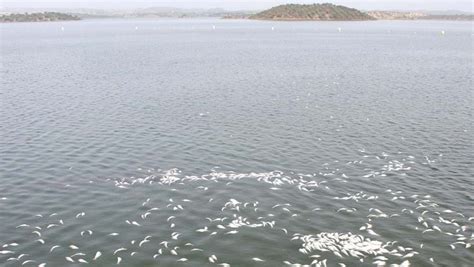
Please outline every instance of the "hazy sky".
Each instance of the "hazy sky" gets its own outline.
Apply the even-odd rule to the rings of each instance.
[[[131,8],[156,6],[167,7],[194,8],[222,8],[235,10],[236,9],[263,9],[280,4],[291,3],[318,3],[327,2],[344,5],[361,9],[389,9],[412,10],[418,10],[422,9],[429,10],[453,10],[472,11],[472,0],[323,0],[325,1],[315,0],[284,1],[278,0],[203,0],[126,0],[0,0],[0,6],[7,8],[24,8],[28,7],[35,8],[47,8],[58,7],[63,8],[67,7],[74,8]]]

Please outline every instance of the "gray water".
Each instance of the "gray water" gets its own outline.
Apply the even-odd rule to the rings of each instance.
[[[159,266],[279,266],[305,264],[336,266],[369,266],[397,264],[416,266],[470,266],[474,259],[473,238],[474,205],[472,112],[473,38],[471,22],[414,21],[410,22],[268,22],[212,20],[90,20],[75,22],[1,24],[1,53],[0,266],[76,266],[88,264],[99,266]],[[98,250],[102,256],[93,260]]]

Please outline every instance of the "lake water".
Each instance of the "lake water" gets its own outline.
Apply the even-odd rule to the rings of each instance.
[[[402,22],[263,22],[201,19],[197,20],[91,20],[72,22],[1,24],[1,30],[0,253],[0,266],[76,266],[87,264],[98,266],[189,266],[276,266],[312,264],[322,266],[371,266],[397,264],[416,266],[470,266],[474,260],[474,204],[472,111],[473,37],[471,22],[424,21]]]

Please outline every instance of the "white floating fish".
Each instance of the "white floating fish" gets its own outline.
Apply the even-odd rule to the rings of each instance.
[[[97,251],[93,259],[94,261],[98,259],[102,254],[100,251]]]
[[[125,251],[128,249],[122,247],[123,248],[116,249],[113,253],[113,255],[116,255],[118,252]]]

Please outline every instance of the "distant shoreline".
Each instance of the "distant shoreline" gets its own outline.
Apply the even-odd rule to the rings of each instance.
[[[30,13],[16,13],[0,15],[0,23],[21,23],[71,21],[90,20],[125,19],[129,20],[138,19],[148,19],[152,20],[169,19],[211,19],[234,20],[270,21],[287,22],[296,22],[300,21],[305,22],[322,22],[326,21],[331,22],[335,22],[340,21],[345,22],[376,21],[456,21],[463,22],[474,21],[474,15],[430,15],[422,13],[398,12],[382,11],[366,12],[375,18],[371,20],[363,19],[326,19],[322,20],[298,18],[251,18],[255,15],[242,15],[210,16],[169,16],[139,15],[135,16],[131,15],[122,16],[118,15],[110,16],[103,15],[75,14],[52,12]],[[379,15],[373,15],[375,13]]]
[[[80,17],[68,14],[56,12],[42,12],[38,13],[32,13],[16,14],[0,15],[0,23],[13,23],[34,22],[42,22],[65,21],[77,21],[82,19]]]
[[[422,21],[427,21],[466,22],[470,22],[474,21],[474,19],[453,19],[431,18],[405,19],[387,19],[365,20],[312,20],[290,19],[283,19],[279,20],[273,19],[258,19],[240,18],[218,17],[188,17],[184,18],[170,17],[86,17],[88,18],[83,18],[71,20],[52,20],[30,21],[1,21],[0,19],[0,24],[32,23],[64,22],[84,21],[103,20],[157,20],[155,21],[164,20],[182,20],[205,19],[227,20],[244,21],[279,22],[316,22],[361,22],[396,21],[405,21],[409,22]]]
[[[407,12],[385,11],[368,11],[367,14],[373,17],[378,20],[436,20],[459,21],[474,21],[474,15],[460,14],[443,15],[439,14],[432,14],[421,12]]]

